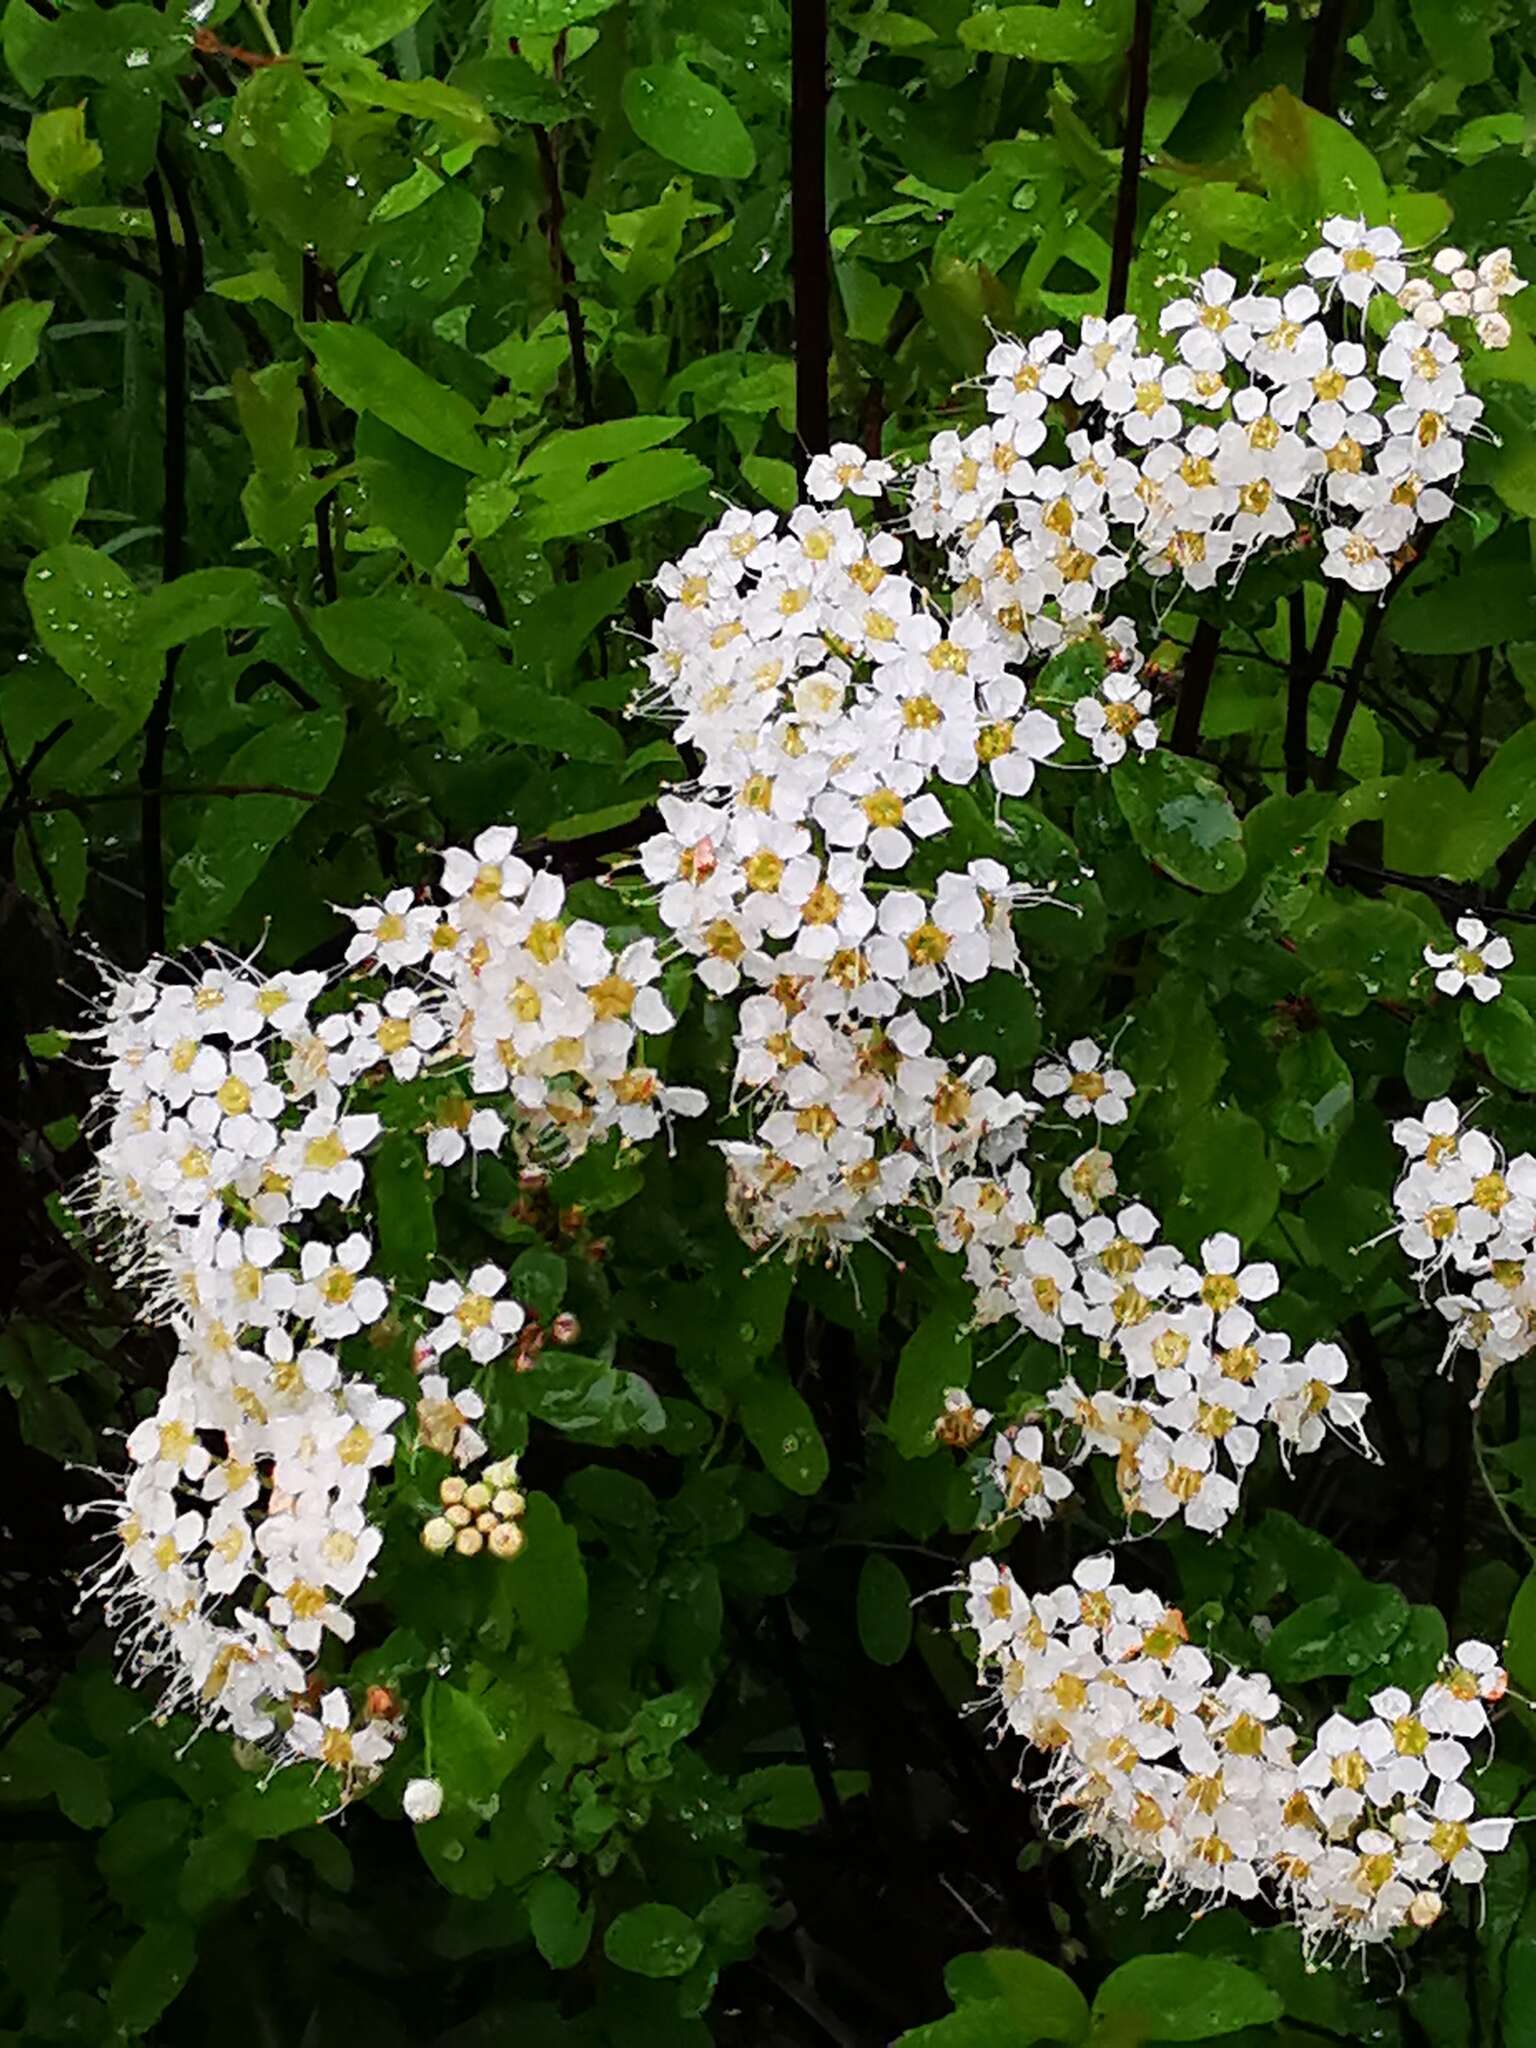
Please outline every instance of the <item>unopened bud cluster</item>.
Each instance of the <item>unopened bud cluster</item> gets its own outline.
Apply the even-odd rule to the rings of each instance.
[[[451,1552],[468,1558],[484,1550],[503,1562],[516,1558],[524,1548],[525,1534],[520,1524],[528,1503],[517,1487],[518,1461],[511,1455],[485,1467],[479,1478],[471,1481],[455,1474],[442,1480],[439,1489],[441,1512],[429,1519],[421,1530],[421,1544],[433,1556]]]

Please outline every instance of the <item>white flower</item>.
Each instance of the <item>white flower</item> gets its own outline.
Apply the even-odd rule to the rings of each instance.
[[[302,1247],[300,1262],[302,1283],[295,1298],[295,1312],[311,1319],[315,1333],[327,1342],[335,1342],[380,1319],[389,1304],[386,1287],[374,1277],[361,1277],[372,1256],[372,1244],[363,1233],[353,1233],[334,1248],[311,1240]]]
[[[1156,746],[1159,732],[1150,715],[1152,699],[1149,691],[1139,686],[1132,676],[1106,675],[1098,693],[1079,697],[1072,710],[1076,733],[1090,742],[1095,758],[1105,768],[1123,759],[1131,745],[1144,752]]]
[[[361,1729],[353,1731],[351,1707],[344,1690],[335,1688],[323,1695],[319,1718],[303,1711],[295,1714],[287,1736],[288,1746],[299,1756],[335,1770],[347,1781],[375,1776],[391,1754],[392,1742],[383,1722],[367,1720]]]
[[[472,1270],[467,1286],[453,1279],[431,1282],[426,1293],[426,1307],[443,1320],[429,1333],[429,1341],[439,1356],[461,1344],[476,1364],[485,1364],[498,1357],[525,1323],[524,1309],[514,1300],[498,1298],[507,1279],[504,1271],[489,1261]]]
[[[1374,291],[1381,290],[1394,297],[1406,281],[1406,269],[1401,260],[1402,240],[1390,227],[1368,228],[1364,221],[1335,216],[1323,222],[1324,245],[1307,256],[1304,267],[1312,278],[1331,284],[1351,304],[1364,307]]]
[[[1446,952],[1427,945],[1422,955],[1427,965],[1436,968],[1435,985],[1443,993],[1454,996],[1468,989],[1479,1003],[1487,1003],[1499,994],[1502,984],[1498,974],[1513,963],[1513,947],[1503,936],[1491,934],[1486,924],[1469,912],[1456,921],[1455,931],[1459,944]]]
[[[1126,1120],[1129,1102],[1136,1090],[1128,1075],[1107,1063],[1107,1057],[1091,1039],[1078,1039],[1068,1046],[1066,1063],[1046,1062],[1036,1068],[1033,1085],[1038,1093],[1050,1099],[1061,1097],[1066,1114],[1076,1119],[1092,1115],[1102,1125],[1116,1125]]]
[[[1204,1239],[1201,1248],[1203,1273],[1188,1264],[1178,1268],[1171,1279],[1172,1292],[1186,1298],[1195,1297],[1217,1317],[1243,1303],[1256,1303],[1271,1298],[1279,1289],[1279,1277],[1275,1266],[1267,1261],[1243,1264],[1241,1242],[1231,1233],[1221,1232]]]
[[[807,467],[805,487],[808,496],[820,502],[829,502],[848,492],[871,499],[879,497],[896,473],[891,463],[872,457],[853,443],[835,443],[829,452],[814,456]]]

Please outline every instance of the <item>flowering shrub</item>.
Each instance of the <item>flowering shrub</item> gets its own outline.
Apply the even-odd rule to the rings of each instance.
[[[1148,5],[716,13],[521,0],[38,9],[15,0],[0,36],[19,136],[0,260],[1,509],[16,591],[0,725],[12,957],[3,1135],[18,1192],[0,1352],[17,1474],[1,1780],[20,1846],[0,1914],[5,2030],[22,2040],[203,2040],[240,2003],[274,2037],[739,2044],[1370,2040],[1516,2042],[1528,2007],[1536,1495],[1522,1373],[1536,1330],[1536,1034],[1529,275],[1520,24],[1418,0],[1405,17]]]

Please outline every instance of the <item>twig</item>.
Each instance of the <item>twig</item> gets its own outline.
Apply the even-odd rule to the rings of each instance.
[[[1536,924],[1536,911],[1512,910],[1463,884],[1436,877],[1422,876],[1365,862],[1335,851],[1327,861],[1331,879],[1359,877],[1383,886],[1394,886],[1415,890],[1459,911],[1470,910],[1502,923]]]
[[[1106,318],[1113,318],[1124,311],[1134,250],[1150,72],[1152,0],[1136,0],[1128,64],[1125,123],[1106,301]]]
[[[12,811],[30,808],[27,793],[34,773],[45,757],[71,728],[73,720],[65,717],[46,735],[34,743],[26,759],[18,769],[11,770],[7,761],[10,783],[4,802],[0,804],[0,829],[4,826]]]
[[[827,50],[827,0],[791,0],[791,213],[796,393],[796,458],[802,478],[809,458],[826,450],[830,440],[829,388],[830,322],[826,176]]]
[[[161,784],[158,792],[163,799],[233,798],[258,795],[273,796],[308,802],[328,802],[323,793],[279,784]],[[73,794],[55,792],[22,801],[18,807],[23,814],[81,810],[100,804],[137,800],[139,792],[126,788],[119,790]]]
[[[1189,756],[1198,754],[1202,718],[1211,683],[1220,642],[1220,629],[1212,622],[1203,618],[1198,621],[1183,668],[1170,743],[1176,752]]]
[[[48,908],[61,934],[68,936],[68,930],[54,886],[24,803],[16,805],[20,828],[24,837]],[[10,780],[12,797],[19,786],[24,786],[25,770],[19,767],[3,727],[0,723],[0,756],[3,760]]]
[[[200,247],[190,205],[178,205],[186,258],[176,249],[160,171],[156,169],[146,180],[146,196],[152,216],[160,271],[165,402],[162,533],[162,579],[167,584],[181,574],[184,559],[186,523],[188,388],[186,329],[188,280],[202,275]],[[141,865],[146,953],[155,954],[164,948],[166,909],[161,789],[179,647],[167,651],[161,682],[146,725],[141,771]]]

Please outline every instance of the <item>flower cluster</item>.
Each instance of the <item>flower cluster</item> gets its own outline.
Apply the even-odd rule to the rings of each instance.
[[[1152,1905],[1183,1897],[1204,1908],[1263,1896],[1298,1924],[1309,1951],[1376,1943],[1438,1919],[1448,1883],[1479,1884],[1488,1854],[1506,1847],[1514,1822],[1478,1816],[1466,1775],[1507,1679],[1489,1645],[1464,1641],[1417,1698],[1392,1685],[1371,1696],[1369,1719],[1332,1713],[1308,1742],[1289,1724],[1269,1679],[1233,1669],[1219,1675],[1211,1657],[1189,1642],[1182,1614],[1116,1582],[1114,1560],[1104,1555],[1080,1564],[1068,1586],[1032,1597],[992,1558],[973,1563],[965,1586],[965,1623],[978,1638],[978,1669],[1007,1728],[1044,1754],[1047,1765],[1038,1789],[1043,1821],[1067,1840],[1088,1840],[1109,1857],[1111,1883],[1136,1875],[1152,1879]]]
[[[135,1669],[165,1671],[164,1711],[184,1707],[241,1735],[326,1760],[348,1739],[351,1771],[365,1770],[377,1745],[327,1696],[321,1718],[289,1713],[327,1639],[351,1639],[350,1601],[367,1579],[383,1538],[366,1511],[373,1477],[392,1461],[404,1404],[341,1363],[340,1348],[360,1336],[390,1342],[396,1308],[358,1214],[370,1155],[388,1128],[422,1133],[428,1160],[446,1166],[469,1152],[563,1157],[616,1131],[623,1143],[649,1138],[668,1115],[698,1112],[702,1094],[667,1087],[645,1057],[645,1036],[671,1029],[654,945],[641,939],[615,947],[599,925],[566,915],[564,884],[515,856],[512,829],[496,828],[443,857],[443,903],[418,902],[407,890],[346,914],[353,928],[344,971],[261,974],[252,963],[223,959],[186,977],[162,961],[112,986],[99,1032],[107,1086],[89,1199],[123,1269],[145,1288],[149,1313],[170,1325],[177,1349],[161,1398],[128,1437],[129,1470],[104,1503],[116,1530],[112,1554],[94,1577]],[[500,1268],[488,1263],[427,1286],[424,1335],[415,1347],[418,1442],[468,1465],[483,1456],[481,1395],[450,1383],[448,1366],[487,1367],[520,1339],[526,1319]],[[516,1555],[521,1495],[459,1480],[445,1522],[455,1547]]]
[[[1499,1368],[1536,1348],[1536,1157],[1524,1152],[1511,1157],[1487,1133],[1470,1127],[1463,1112],[1448,1098],[1429,1103],[1420,1116],[1398,1120],[1391,1134],[1404,1156],[1404,1168],[1393,1193],[1398,1242],[1415,1267],[1420,1290],[1433,1301],[1448,1330],[1442,1365],[1448,1368],[1459,1350],[1473,1351],[1478,1361],[1478,1401]]]
[[[946,545],[966,608],[979,607],[1020,650],[1049,648],[1104,601],[1137,562],[1155,578],[1176,575],[1193,590],[1207,589],[1273,543],[1309,545],[1312,521],[1322,525],[1322,573],[1362,591],[1378,591],[1412,554],[1420,527],[1445,519],[1482,402],[1469,392],[1447,317],[1471,318],[1483,346],[1504,346],[1510,333],[1498,302],[1524,287],[1502,250],[1472,271],[1459,250],[1441,250],[1429,275],[1409,276],[1409,258],[1395,230],[1335,216],[1288,286],[1243,292],[1231,273],[1212,267],[1161,309],[1158,336],[1144,335],[1133,315],[1085,319],[1075,342],[1059,330],[995,346],[986,363],[987,424],[938,436],[912,484],[913,529]],[[1378,294],[1402,311],[1379,346],[1365,314]],[[1053,433],[1051,406],[1072,408],[1072,430]],[[1450,276],[1451,289],[1439,295],[1431,278]]]
[[[1067,1376],[1048,1394],[1046,1420],[1074,1464],[1094,1452],[1111,1458],[1124,1511],[1216,1533],[1237,1509],[1241,1484],[1270,1429],[1284,1460],[1319,1449],[1330,1430],[1372,1457],[1363,1426],[1369,1398],[1347,1386],[1348,1362],[1337,1344],[1316,1342],[1298,1359],[1284,1333],[1264,1328],[1254,1311],[1278,1292],[1279,1274],[1269,1262],[1245,1260],[1237,1238],[1220,1232],[1203,1241],[1198,1265],[1159,1239],[1159,1218],[1142,1202],[1107,1207],[1117,1193],[1107,1154],[1089,1152],[1069,1167],[1062,1180],[1078,1209],[1037,1217],[1026,1176],[957,1181],[935,1219],[940,1243],[962,1252],[983,1322],[1009,1318],[1066,1354]],[[1043,1457],[1043,1431],[1033,1424],[1000,1432],[983,1475],[984,1495],[1004,1512],[1044,1520],[1070,1485]],[[1081,1059],[1098,1049],[1076,1044],[1070,1056]],[[1097,1063],[1082,1072],[1100,1078]]]

